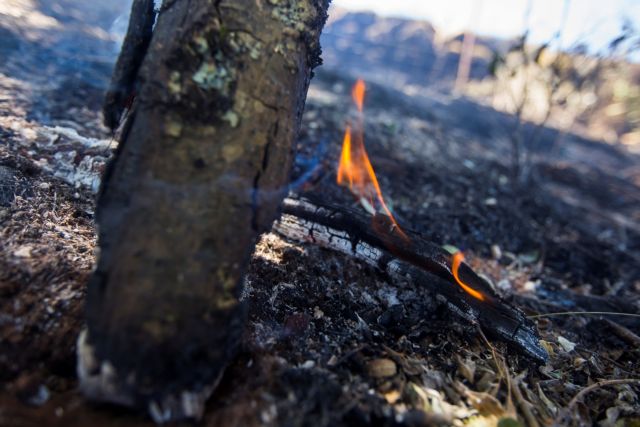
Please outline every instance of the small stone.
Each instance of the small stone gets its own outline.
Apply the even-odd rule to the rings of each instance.
[[[498,203],[496,198],[491,197],[484,200],[484,204],[488,206],[496,206]]]
[[[324,312],[318,307],[316,307],[318,306],[314,307],[314,311],[313,316],[315,319],[320,319],[324,316]]]
[[[28,128],[24,128],[20,129],[20,131],[24,139],[31,141],[36,140],[38,136],[37,132],[35,130]]]
[[[169,121],[169,122],[165,124],[165,133],[169,136],[176,138],[180,137],[181,136],[183,127],[182,124],[176,121]]]
[[[327,366],[332,367],[337,365],[338,363],[338,358],[334,355],[333,354],[327,362]]]
[[[175,71],[173,71],[170,76],[170,79],[168,83],[168,88],[170,92],[174,95],[179,95],[182,89],[181,82],[181,76],[179,72]]]
[[[228,122],[232,128],[233,128],[237,127],[240,119],[238,115],[238,114],[231,110],[229,110],[224,114],[222,118],[223,120]]]
[[[393,376],[397,373],[397,367],[394,361],[390,359],[386,358],[382,358],[378,359],[375,359],[367,363],[367,370],[370,376],[374,378],[385,378]]]
[[[20,258],[29,258],[31,257],[31,253],[33,248],[30,246],[24,245],[26,246],[22,246],[13,253],[14,256]]]
[[[496,244],[495,244],[491,246],[491,252],[493,259],[498,260],[502,258],[502,252],[500,246]]]
[[[50,184],[46,182],[42,182],[38,184],[38,188],[43,190],[47,190],[51,188],[51,184]]]
[[[50,394],[48,388],[39,381],[37,377],[31,376],[25,374],[18,378],[15,384],[17,392],[17,396],[25,403],[32,406],[42,406],[49,400]]]
[[[524,285],[522,290],[525,292],[532,293],[534,293],[535,292],[539,282],[527,281]]]
[[[299,366],[303,369],[310,369],[314,367],[315,367],[315,362],[312,360],[307,360],[301,365]]]
[[[504,292],[504,291],[508,291],[512,289],[512,286],[509,280],[505,279],[501,279],[497,284],[497,288]]]
[[[37,389],[36,393],[27,400],[28,403],[33,406],[41,406],[45,404],[49,399],[50,393],[47,387],[41,384]]]

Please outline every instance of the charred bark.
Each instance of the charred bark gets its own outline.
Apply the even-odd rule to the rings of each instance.
[[[458,273],[461,280],[483,296],[482,300],[469,295],[456,283],[452,270],[452,256],[440,247],[427,241],[417,233],[404,228],[400,233],[387,215],[375,215],[372,220],[359,212],[344,208],[325,204],[315,199],[290,198],[284,200],[282,217],[274,226],[275,230],[287,237],[301,241],[309,241],[350,255],[378,268],[393,278],[409,278],[418,285],[427,287],[443,299],[451,310],[473,324],[479,325],[486,334],[504,341],[519,351],[540,362],[546,362],[548,354],[540,344],[536,325],[518,309],[509,304],[495,292],[491,286],[464,263],[460,265]]]
[[[154,0],[134,0],[131,9],[130,24],[117,62],[113,72],[110,85],[105,96],[103,111],[105,125],[111,129],[117,128],[124,110],[128,102],[134,95],[136,91],[136,81],[138,72],[150,43],[153,31],[153,26],[155,21]]]
[[[328,0],[269,1],[237,0],[165,0],[139,71],[133,57],[121,59],[123,77],[114,76],[114,80],[128,83],[133,72],[139,92],[123,133],[116,158],[105,175],[97,209],[100,250],[97,267],[89,284],[87,303],[88,328],[78,340],[78,371],[82,389],[90,398],[146,408],[157,422],[201,416],[204,404],[236,348],[247,311],[238,300],[245,268],[259,233],[270,228],[285,192],[293,153],[293,147],[313,67],[319,64],[319,34],[326,18]],[[120,111],[107,99],[107,123],[113,123]],[[144,50],[125,45],[123,55]]]

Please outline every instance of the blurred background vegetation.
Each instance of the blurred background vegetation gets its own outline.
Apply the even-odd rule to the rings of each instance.
[[[550,2],[532,0],[515,2],[485,1],[453,1],[461,7],[457,13],[441,5],[432,6],[436,13],[440,8],[445,19],[439,27],[423,19],[407,18],[406,2],[399,1],[396,7],[375,2],[366,5],[356,0],[337,0],[324,36],[325,62],[327,68],[344,71],[399,89],[410,95],[466,97],[475,102],[513,116],[513,124],[504,128],[504,137],[511,142],[511,162],[516,175],[527,178],[533,156],[531,151],[543,136],[541,128],[546,127],[607,143],[635,153],[640,153],[640,68],[639,57],[640,37],[637,26],[639,10],[628,2],[615,2],[619,8],[612,14],[613,4],[599,15],[585,12],[594,2]],[[468,18],[461,28],[483,28],[482,20],[494,21],[497,34],[506,22],[523,22],[510,28],[511,36],[466,30],[457,31],[445,26],[460,15]],[[365,10],[354,12],[339,5],[377,10],[387,16],[381,16]],[[546,141],[545,152],[552,157],[557,141]],[[416,7],[415,17],[431,13],[426,5]],[[522,16],[510,14],[516,3],[520,3]],[[545,32],[540,30],[546,17],[551,22]]]

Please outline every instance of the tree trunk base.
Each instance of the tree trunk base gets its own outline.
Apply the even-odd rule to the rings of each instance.
[[[122,378],[110,362],[98,359],[94,348],[88,340],[88,331],[86,327],[79,335],[77,343],[77,373],[81,390],[88,399],[131,407],[136,407],[147,411],[155,423],[164,423],[178,419],[185,419],[198,420],[203,416],[206,402],[217,386],[225,369],[221,369],[219,375],[208,385],[203,386],[196,390],[176,390],[157,399],[151,398],[144,399],[137,395],[136,390],[142,388],[131,375],[127,378]]]

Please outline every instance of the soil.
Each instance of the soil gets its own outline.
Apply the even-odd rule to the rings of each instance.
[[[466,324],[416,283],[394,283],[377,270],[338,253],[288,240],[269,232],[259,241],[246,278],[244,296],[251,310],[239,353],[211,399],[202,425],[248,426],[427,425],[491,425],[516,421],[522,424],[635,425],[640,421],[640,321],[638,317],[606,315],[546,316],[536,319],[550,362],[539,366],[497,342],[487,342],[473,325]],[[369,84],[365,107],[365,142],[388,203],[400,220],[436,243],[464,249],[469,264],[493,283],[498,291],[530,315],[569,311],[640,312],[640,164],[638,157],[616,146],[545,128],[539,143],[533,147],[532,179],[525,184],[511,179],[507,132],[513,119],[462,98],[408,96],[389,88]],[[75,343],[82,324],[85,287],[95,259],[94,205],[100,174],[117,144],[101,124],[100,101],[113,63],[113,46],[84,24],[93,16],[69,0],[62,10],[32,3],[29,13],[55,17],[51,27],[30,27],[0,15],[0,104],[0,426],[122,426],[151,424],[146,415],[86,401],[78,391],[75,373]],[[335,170],[345,124],[354,113],[349,93],[353,80],[346,71],[320,70],[312,83],[300,136],[291,191],[319,194],[331,202],[358,207],[348,190],[335,184]],[[56,51],[69,52],[80,33],[83,41],[73,56],[51,59]],[[104,7],[102,13],[113,17],[118,7]],[[8,1],[22,8],[29,2]]]

